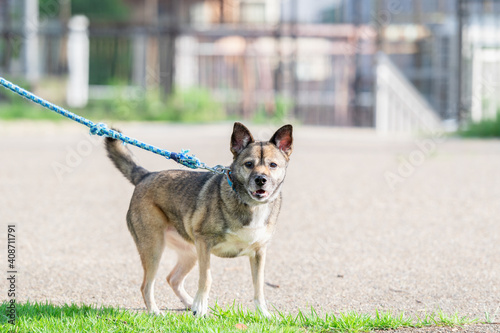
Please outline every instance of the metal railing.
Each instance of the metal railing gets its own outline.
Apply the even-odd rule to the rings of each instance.
[[[436,112],[411,83],[392,62],[388,56],[383,53],[377,53],[376,82],[376,95],[375,124],[377,132],[381,134],[398,133],[423,133],[434,132],[442,130],[441,120]]]

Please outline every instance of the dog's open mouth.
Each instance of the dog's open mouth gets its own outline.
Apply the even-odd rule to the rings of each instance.
[[[255,198],[260,199],[266,198],[269,194],[268,192],[262,189],[259,189],[259,190],[252,192],[252,194]]]

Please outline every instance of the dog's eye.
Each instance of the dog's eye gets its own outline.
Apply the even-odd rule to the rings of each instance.
[[[270,167],[274,169],[275,168],[277,167],[277,164],[273,162],[271,162],[270,165]]]
[[[245,167],[249,168],[253,168],[253,164],[254,166],[253,162],[249,161],[244,163]]]

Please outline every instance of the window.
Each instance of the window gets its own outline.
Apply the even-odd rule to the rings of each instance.
[[[266,21],[265,3],[261,2],[241,2],[240,7],[241,16],[240,18],[242,23],[265,23]]]

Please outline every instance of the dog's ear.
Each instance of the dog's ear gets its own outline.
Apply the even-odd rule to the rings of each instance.
[[[249,144],[254,142],[253,136],[247,128],[242,124],[236,121],[233,128],[233,132],[231,138],[231,144],[230,149],[235,158],[239,154],[240,154],[242,150],[246,148]]]
[[[279,149],[288,157],[291,155],[292,151],[293,140],[292,133],[293,129],[292,125],[286,125],[278,129],[275,133],[270,140],[270,142],[274,144]]]

